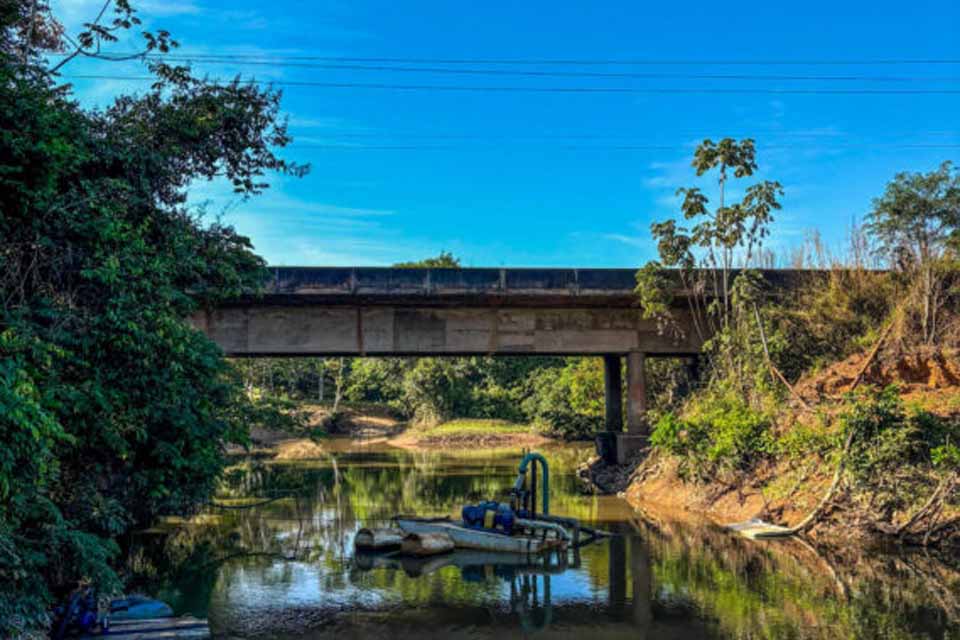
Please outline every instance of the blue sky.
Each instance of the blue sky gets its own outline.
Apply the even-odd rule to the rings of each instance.
[[[694,94],[412,91],[285,86],[283,103],[295,140],[284,156],[313,165],[305,179],[277,179],[267,195],[239,203],[222,184],[198,184],[191,196],[246,234],[271,264],[386,264],[452,251],[468,266],[553,266],[634,267],[655,256],[649,223],[677,215],[676,187],[699,184],[688,164],[698,139],[750,135],[758,141],[759,178],[779,179],[786,191],[769,245],[782,258],[815,228],[831,246],[841,247],[850,228],[896,171],[928,171],[944,160],[960,160],[960,95]],[[870,77],[864,80],[543,77],[460,75],[291,66],[292,56],[449,59],[720,60],[960,60],[960,2],[940,1],[673,3],[619,2],[460,2],[147,0],[136,4],[148,28],[167,28],[182,45],[181,53],[282,57],[287,64],[250,65],[243,61],[195,65],[215,78],[241,74],[261,80],[466,86],[730,89],[960,89],[960,65],[525,65],[384,63],[380,66],[685,75],[801,75]],[[104,104],[115,94],[144,88],[134,80],[77,80],[77,95],[88,105]],[[55,11],[72,30],[99,10],[100,1],[52,0]],[[64,74],[144,75],[137,63],[79,62],[66,67]],[[128,40],[113,47],[120,52],[134,47]]]

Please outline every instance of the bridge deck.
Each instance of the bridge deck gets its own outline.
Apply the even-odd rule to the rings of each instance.
[[[698,335],[691,317],[678,271],[667,273],[676,283],[675,331],[664,332],[655,320],[643,318],[635,294],[635,271],[631,269],[511,269],[507,268],[417,269],[354,267],[274,267],[263,295],[231,301],[194,317],[193,322],[232,356],[304,355],[319,356],[346,355],[583,354],[696,354],[705,336]],[[788,289],[812,272],[771,270],[763,273],[773,291]]]
[[[524,268],[429,268],[331,267],[271,267],[271,276],[264,295],[254,300],[236,301],[239,306],[271,304],[295,305],[378,304],[390,305],[409,303],[418,306],[487,306],[636,307],[636,269]],[[788,270],[766,270],[762,272],[773,290],[789,288],[800,278],[815,272]],[[677,272],[667,272],[675,282],[675,294],[681,298],[687,294]]]

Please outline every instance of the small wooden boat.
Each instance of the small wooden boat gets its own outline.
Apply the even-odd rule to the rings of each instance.
[[[508,535],[495,531],[468,527],[461,522],[454,521],[448,518],[422,518],[411,516],[398,516],[394,519],[398,527],[406,534],[446,534],[453,541],[456,548],[523,554],[538,554],[545,551],[562,547],[566,544],[567,536],[560,526],[550,523],[542,523],[543,535],[535,536],[522,534]]]

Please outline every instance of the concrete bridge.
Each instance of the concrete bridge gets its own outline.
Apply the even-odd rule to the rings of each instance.
[[[231,357],[299,356],[572,355],[603,356],[606,375],[606,427],[624,444],[616,450],[627,451],[626,441],[647,436],[644,364],[646,357],[666,356],[696,358],[703,343],[695,329],[678,281],[676,316],[680,332],[667,336],[637,308],[634,269],[439,269],[280,267],[271,269],[271,280],[261,296],[233,301],[191,319]],[[765,278],[776,288],[792,286],[798,272],[768,271]],[[624,424],[621,370],[626,358],[626,434],[622,433]]]

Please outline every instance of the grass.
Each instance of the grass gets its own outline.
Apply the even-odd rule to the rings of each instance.
[[[533,427],[529,425],[494,419],[478,419],[466,418],[464,419],[456,419],[433,426],[421,427],[417,429],[417,434],[421,436],[480,436],[497,435],[528,434],[533,432]]]

